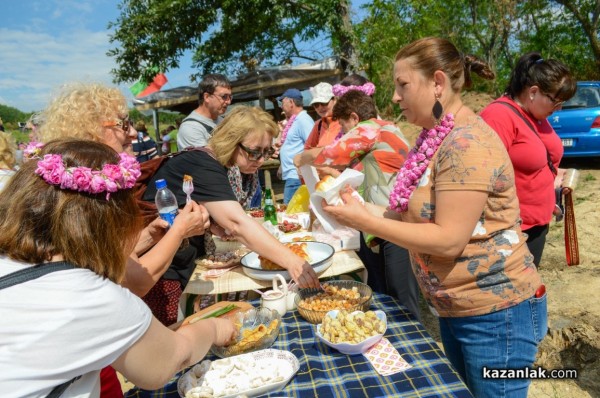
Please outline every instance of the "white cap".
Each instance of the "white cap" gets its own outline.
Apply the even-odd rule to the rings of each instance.
[[[310,88],[310,92],[312,96],[312,99],[309,105],[313,105],[315,103],[327,103],[334,97],[331,84],[324,82],[322,82]]]

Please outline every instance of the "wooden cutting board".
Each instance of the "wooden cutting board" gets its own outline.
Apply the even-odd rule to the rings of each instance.
[[[196,322],[204,316],[209,314],[219,309],[227,306],[231,304],[235,305],[237,308],[221,316],[221,318],[232,318],[236,313],[245,311],[254,307],[249,302],[235,301],[222,301],[216,303],[201,310],[189,316],[182,321],[179,322],[168,327],[174,330],[178,329],[180,326],[184,326],[190,323]]]

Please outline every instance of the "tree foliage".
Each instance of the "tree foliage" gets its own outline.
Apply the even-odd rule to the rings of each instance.
[[[502,93],[516,59],[527,51],[539,51],[546,58],[556,58],[569,65],[577,79],[600,79],[600,40],[598,28],[600,17],[600,0],[532,0],[523,2],[515,0],[372,0],[361,5],[362,20],[351,23],[352,11],[349,0],[209,0],[123,0],[120,17],[110,26],[116,28],[112,41],[117,46],[108,53],[114,56],[119,66],[114,72],[116,82],[135,80],[141,75],[151,79],[149,67],[156,66],[165,71],[178,67],[179,59],[186,50],[193,50],[197,76],[210,72],[223,72],[231,76],[260,67],[318,59],[331,55],[340,55],[351,68],[363,70],[378,87],[377,100],[380,111],[387,115],[395,113],[391,101],[393,87],[391,73],[395,54],[403,45],[425,36],[449,37],[464,53],[475,55],[488,62],[498,77],[493,83],[474,78],[475,89],[498,95]]]
[[[193,62],[199,73],[192,76],[193,80],[208,72],[221,72],[232,75],[253,70],[257,67],[289,63],[299,60],[318,60],[333,53],[341,55],[348,63],[355,63],[357,58],[353,46],[353,33],[349,18],[349,0],[310,0],[306,1],[288,0],[152,0],[124,0],[120,7],[120,17],[108,27],[116,29],[110,40],[117,45],[107,53],[116,59],[118,66],[113,72],[115,82],[125,82],[135,80],[142,76],[148,81],[153,77],[150,68],[157,67],[164,72],[178,67],[180,58],[187,49],[193,51]],[[322,46],[303,48],[300,43],[317,42],[321,39]]]

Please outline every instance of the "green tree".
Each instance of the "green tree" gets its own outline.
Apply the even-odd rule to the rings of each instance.
[[[119,66],[112,71],[116,83],[136,80],[141,76],[148,81],[152,78],[152,66],[164,71],[179,67],[179,59],[185,51],[192,49],[194,65],[200,71],[191,77],[193,81],[207,72],[222,72],[231,75],[252,70],[258,67],[292,62],[296,60],[313,60],[320,59],[333,53],[341,56],[351,69],[356,66],[358,57],[355,50],[352,26],[350,20],[350,4],[348,0],[202,0],[125,0],[119,6],[120,14],[116,21],[110,23],[108,28],[116,28],[110,40],[117,45],[107,53],[114,58]],[[324,45],[301,48],[298,43],[317,42],[321,39]]]

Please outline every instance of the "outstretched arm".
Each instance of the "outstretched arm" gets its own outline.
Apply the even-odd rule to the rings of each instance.
[[[205,207],[192,201],[181,209],[172,226],[166,231],[162,237],[160,227],[166,227],[167,223],[161,219],[153,221],[141,236],[135,251],[128,260],[125,278],[120,284],[127,288],[140,297],[145,296],[169,267],[175,254],[184,239],[191,236],[200,235],[209,227],[209,216]],[[138,258],[138,254],[151,246],[153,247]]]

